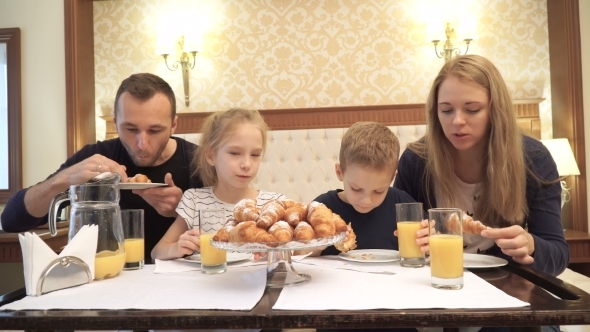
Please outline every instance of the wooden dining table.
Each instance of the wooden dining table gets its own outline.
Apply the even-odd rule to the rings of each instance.
[[[447,330],[454,330],[460,327],[478,326],[497,327],[507,326],[518,327],[537,327],[551,325],[590,325],[590,295],[568,283],[548,275],[514,264],[501,267],[472,270],[475,274],[509,295],[531,304],[527,307],[498,309],[439,309],[385,310],[292,310],[272,310],[273,306],[281,292],[281,288],[266,288],[263,297],[251,311],[203,310],[36,310],[0,311],[0,330],[91,330],[206,329],[253,329],[276,330],[287,328],[343,328],[354,329],[408,327],[443,327]],[[21,289],[0,297],[0,306],[25,297],[25,290]]]

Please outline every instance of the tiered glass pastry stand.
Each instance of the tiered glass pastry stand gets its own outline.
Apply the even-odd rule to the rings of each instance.
[[[338,243],[346,238],[346,231],[330,237],[315,239],[307,241],[293,241],[286,243],[250,243],[228,242],[211,241],[211,245],[216,248],[229,251],[253,253],[267,252],[267,287],[274,288],[305,283],[311,280],[310,275],[297,272],[292,265],[291,255],[293,250],[310,250],[316,248],[328,246]]]

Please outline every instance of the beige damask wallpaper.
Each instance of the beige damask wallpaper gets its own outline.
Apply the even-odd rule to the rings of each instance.
[[[96,99],[97,115],[111,114],[116,90],[121,80],[135,72],[151,72],[161,76],[171,84],[177,95],[178,112],[195,112],[216,111],[238,106],[257,109],[419,103],[424,102],[432,80],[444,61],[437,58],[430,40],[432,31],[439,31],[442,40],[444,25],[432,30],[432,24],[443,16],[457,28],[457,37],[468,30],[459,30],[463,21],[477,22],[470,33],[476,36],[468,52],[486,56],[498,66],[507,81],[515,99],[546,98],[541,105],[542,132],[544,138],[551,138],[551,112],[546,1],[539,0],[319,0],[115,0],[94,2]],[[195,68],[190,71],[190,106],[185,106],[181,71],[170,71],[156,52],[159,31],[175,30],[202,34],[202,51],[198,53]],[[104,121],[97,118],[97,139],[104,139]],[[464,45],[457,41],[456,45],[465,50]]]

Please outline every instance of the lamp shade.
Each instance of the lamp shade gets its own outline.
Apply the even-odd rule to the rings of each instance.
[[[560,177],[575,175],[580,175],[580,172],[578,166],[574,157],[572,149],[567,139],[565,138],[560,138],[556,139],[540,140],[548,149],[554,160],[557,166],[558,173]]]

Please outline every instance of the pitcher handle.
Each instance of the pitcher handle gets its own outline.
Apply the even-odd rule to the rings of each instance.
[[[67,190],[61,193],[60,193],[53,198],[50,204],[48,218],[49,229],[52,236],[57,236],[57,215],[58,209],[62,202],[69,200],[69,190]]]

